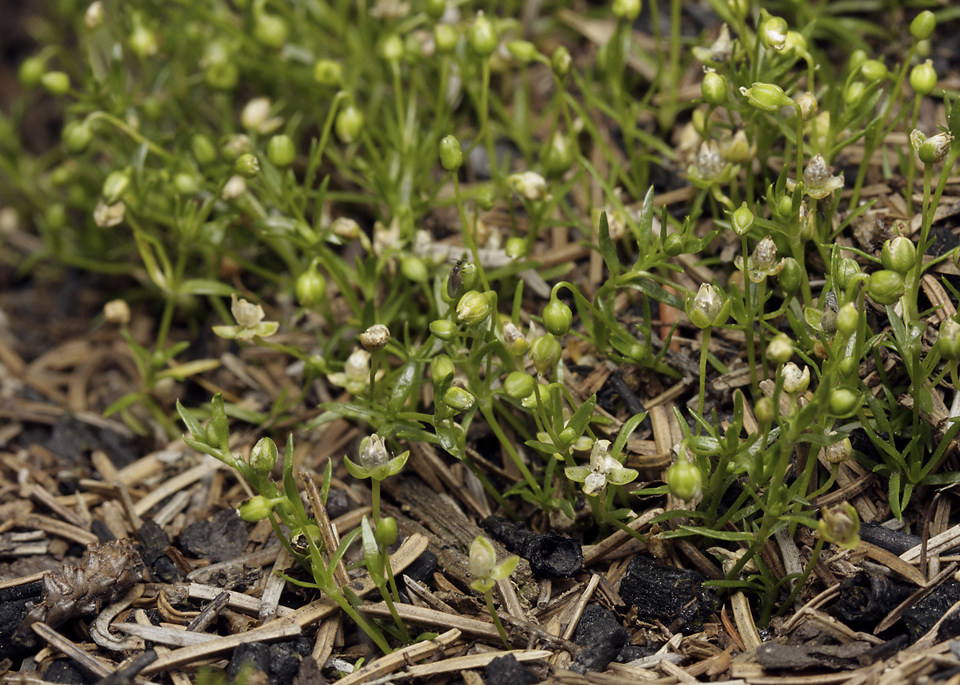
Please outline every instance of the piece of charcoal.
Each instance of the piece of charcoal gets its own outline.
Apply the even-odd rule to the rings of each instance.
[[[229,682],[235,682],[241,672],[260,671],[267,674],[270,667],[270,646],[264,643],[255,642],[241,644],[235,649],[226,669],[226,673]]]
[[[679,569],[658,564],[641,556],[635,556],[629,564],[620,588],[620,596],[627,604],[636,607],[638,620],[652,622],[659,620],[673,632],[682,631],[685,635],[702,631],[704,619],[717,608],[717,600],[712,591],[703,587],[703,577],[696,571]]]
[[[298,671],[301,658],[295,642],[271,643],[269,651],[269,670],[270,682],[279,685],[286,685],[292,682]]]
[[[397,579],[399,583],[403,574],[418,582],[424,583],[432,579],[434,574],[438,568],[438,558],[434,553],[427,549],[416,558],[404,571],[400,578]]]
[[[527,559],[535,573],[544,577],[566,578],[575,575],[582,567],[583,562],[582,547],[580,541],[551,532],[546,534],[537,534],[530,531],[522,524],[516,524],[497,516],[491,516],[481,521],[481,526],[492,536],[502,543],[510,551]]]
[[[43,681],[50,683],[57,683],[65,685],[92,685],[99,680],[96,676],[69,659],[64,658],[55,660],[46,670],[43,675]]]
[[[232,560],[241,554],[247,538],[246,527],[235,510],[227,509],[219,512],[210,520],[199,521],[187,527],[180,535],[179,542],[181,549],[191,555],[201,558],[210,559],[215,562],[220,562]]]
[[[47,574],[43,580],[43,601],[31,607],[18,628],[19,634],[28,640],[31,634],[30,625],[42,621],[54,628],[71,618],[99,613],[100,609],[122,597],[131,587],[143,579],[144,564],[140,555],[128,539],[110,542],[89,545],[83,555],[78,567],[66,566],[60,571]]]
[[[146,564],[152,567],[159,558],[166,556],[164,551],[170,544],[169,536],[153,519],[147,519],[137,532],[137,537],[141,554]]]
[[[841,582],[839,590],[839,598],[835,606],[835,611],[838,616],[842,616],[845,622],[859,629],[872,629],[885,616],[911,594],[911,588],[905,584],[899,583],[882,574],[876,573],[862,572]]]
[[[878,524],[862,522],[859,533],[862,540],[899,556],[914,547],[922,543],[920,536],[913,535],[897,530],[892,530]]]
[[[326,685],[327,681],[322,674],[316,661],[313,657],[308,655],[303,658],[300,664],[296,675],[291,685]]]
[[[24,655],[29,651],[31,642],[23,638],[32,636],[20,636],[18,628],[27,614],[30,605],[40,603],[42,599],[43,581],[36,581],[31,583],[0,589],[0,660]]]
[[[937,634],[937,641],[941,642],[957,638],[960,634],[960,610],[955,610],[946,616],[940,624]]]
[[[930,630],[936,623],[960,598],[960,582],[950,580],[940,585],[913,606],[906,609],[902,612],[902,619],[912,641],[916,641]]]
[[[108,542],[117,539],[115,535],[106,524],[106,523],[98,519],[94,519],[91,523],[90,529],[98,538],[102,542]]]
[[[584,610],[573,636],[573,641],[584,648],[577,655],[570,669],[582,675],[589,671],[601,671],[620,654],[629,637],[620,620],[614,612],[597,604],[588,604]]]
[[[514,655],[510,654],[493,659],[485,668],[483,680],[485,685],[532,685],[541,682],[541,678],[530,670],[519,663]]]
[[[326,503],[327,513],[330,519],[334,519],[349,512],[353,507],[353,502],[349,497],[346,491],[340,488],[331,488],[328,494],[328,498]]]
[[[618,663],[627,663],[653,655],[659,650],[660,645],[641,645],[630,643],[623,646],[615,660]]]

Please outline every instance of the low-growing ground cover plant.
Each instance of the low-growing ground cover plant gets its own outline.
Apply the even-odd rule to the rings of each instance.
[[[104,308],[104,320],[120,328],[140,375],[140,387],[101,408],[144,436],[158,428],[231,466],[254,493],[238,507],[244,521],[267,520],[312,580],[292,579],[330,595],[384,653],[414,638],[395,606],[401,600],[387,550],[397,537],[397,521],[381,514],[381,482],[402,472],[410,451],[429,444],[463,464],[503,516],[553,523],[591,544],[619,528],[665,559],[680,538],[708,550],[724,573],[708,583],[722,593],[747,592],[761,627],[793,608],[826,545],[856,549],[860,519],[855,505],[833,496],[849,459],[880,480],[892,518],[916,520],[917,493],[960,481],[948,457],[955,450],[960,336],[954,284],[940,273],[953,267],[957,239],[938,223],[960,148],[960,106],[940,81],[932,42],[956,12],[893,8],[902,28],[873,12],[846,16],[847,6],[710,1],[703,23],[678,0],[642,8],[638,0],[599,5],[447,2],[284,2],[207,0],[199,3],[59,3],[57,16],[38,23],[39,50],[18,67],[24,99],[0,120],[0,167],[5,220],[33,225],[42,245],[19,268],[23,275],[48,264],[123,277],[126,290]],[[215,395],[186,401],[185,389],[215,375],[225,345],[235,350],[254,346],[286,354],[298,388],[262,413]],[[316,515],[341,464],[350,478],[370,483],[371,514],[331,550],[320,539]],[[295,471],[292,430],[314,430],[338,419],[349,419],[367,435],[356,452],[306,469],[325,471],[321,489]],[[333,570],[358,539],[364,566],[392,612],[390,622],[365,618]],[[62,110],[61,143],[32,155],[15,134],[35,100],[53,97]],[[479,537],[469,551],[470,565],[504,644],[510,644],[491,592],[515,567]],[[656,462],[633,444],[652,435],[654,412],[676,432]],[[245,461],[230,450],[231,421],[267,432]],[[772,541],[805,549],[800,566],[775,570],[764,551]],[[619,376],[619,389],[600,398],[585,377],[603,369]],[[157,314],[146,339],[129,328],[132,305]],[[642,533],[630,523],[656,505],[666,509]],[[291,426],[303,406],[320,407],[311,419]],[[897,40],[898,51],[882,51],[881,35]]]

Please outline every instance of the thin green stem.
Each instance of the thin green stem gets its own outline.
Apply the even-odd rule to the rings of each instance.
[[[504,645],[508,649],[513,649],[509,642],[506,632],[493,604],[492,589],[484,593],[486,605]]]

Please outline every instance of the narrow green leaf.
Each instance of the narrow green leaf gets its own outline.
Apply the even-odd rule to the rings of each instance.
[[[602,210],[599,225],[599,245],[601,254],[606,265],[612,277],[619,276],[621,269],[619,259],[616,248],[610,236],[608,222],[606,212]]]

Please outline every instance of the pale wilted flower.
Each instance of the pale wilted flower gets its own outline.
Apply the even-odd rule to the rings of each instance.
[[[746,272],[753,283],[762,283],[767,277],[778,275],[783,269],[786,263],[784,259],[777,261],[776,256],[776,246],[771,237],[767,236],[758,243],[753,254],[747,258]],[[736,256],[735,261],[736,267],[743,271],[744,267],[742,256]]]
[[[102,199],[100,199],[93,213],[93,217],[95,222],[99,227],[104,228],[112,227],[120,224],[124,221],[126,207],[122,201],[114,204],[108,204]]]
[[[352,394],[361,394],[369,382],[370,370],[370,352],[358,347],[348,358],[345,363],[344,371],[328,374],[327,378],[333,384],[344,388]]]
[[[129,323],[131,316],[131,312],[127,303],[123,300],[118,299],[105,303],[103,310],[104,318],[109,323],[123,326]]]
[[[235,326],[226,325],[213,327],[213,332],[222,338],[248,341],[256,337],[267,337],[276,333],[279,327],[279,323],[274,321],[263,321],[265,313],[261,305],[252,303],[233,294],[231,306],[231,312],[237,322]]]
[[[390,457],[382,439],[378,434],[373,433],[361,448],[359,457],[361,465],[366,469],[371,470],[385,464],[389,461]]]
[[[734,177],[739,170],[739,166],[729,164],[722,154],[716,141],[712,140],[701,144],[695,160],[687,169],[687,174],[691,182],[697,187],[706,188],[727,183]]]
[[[225,201],[235,200],[246,192],[246,181],[239,175],[232,175],[224,186],[220,197]]]
[[[409,456],[409,450],[397,456],[392,456],[387,449],[382,438],[375,433],[361,440],[359,451],[359,464],[351,461],[348,457],[344,456],[344,465],[352,476],[359,479],[371,478],[377,481],[381,481],[388,477],[395,475],[403,468]]]
[[[822,199],[831,195],[837,190],[843,188],[844,181],[842,172],[839,176],[832,176],[832,168],[827,165],[822,155],[818,154],[809,160],[803,172],[802,178],[806,194],[815,199]]]
[[[241,122],[245,129],[255,131],[262,135],[268,135],[279,129],[283,122],[282,117],[270,117],[270,112],[272,105],[271,99],[264,97],[259,97],[252,100],[247,103],[241,113]]]
[[[399,0],[376,0],[373,6],[368,10],[368,14],[374,18],[383,21],[388,21],[404,17],[410,12],[410,3]]]
[[[503,325],[503,335],[504,343],[510,353],[518,356],[523,354],[529,349],[530,345],[519,328],[513,322],[508,322]]]
[[[358,222],[353,219],[344,217],[338,217],[331,223],[330,228],[333,233],[339,237],[348,240],[356,239],[360,236],[361,230]]]
[[[390,340],[390,332],[387,326],[380,324],[375,324],[367,329],[360,337],[361,343],[363,347],[370,351],[375,351],[383,349]]]
[[[752,160],[756,155],[756,144],[749,142],[743,129],[739,129],[733,136],[725,137],[721,143],[721,152],[724,158],[729,162],[735,164],[743,164]]]
[[[104,13],[102,0],[97,0],[89,5],[84,15],[84,23],[88,29],[92,30],[102,25]]]
[[[530,201],[545,201],[551,199],[546,180],[540,174],[530,171],[511,174],[507,179],[507,183],[520,195]]]
[[[733,50],[733,46],[728,25],[725,22],[721,27],[718,37],[709,48],[698,46],[692,48],[693,55],[700,61],[714,66],[718,66],[729,61]]]
[[[796,364],[789,362],[783,366],[782,370],[783,386],[783,390],[790,394],[802,393],[808,388],[810,380],[810,372],[809,367],[804,367],[802,372]]]

